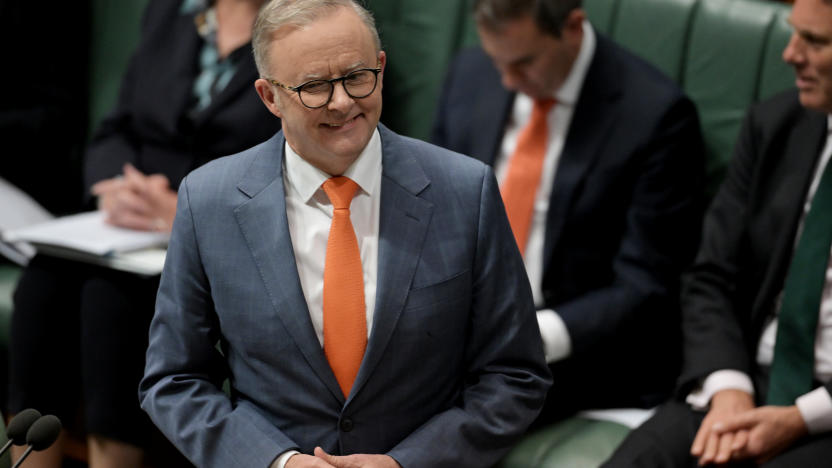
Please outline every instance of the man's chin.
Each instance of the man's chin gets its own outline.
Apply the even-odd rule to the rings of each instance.
[[[810,109],[825,113],[832,113],[832,98],[821,95],[815,88],[810,90],[799,90],[799,100],[802,105],[807,108]]]

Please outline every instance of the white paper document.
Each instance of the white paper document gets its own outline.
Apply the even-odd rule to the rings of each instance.
[[[12,184],[0,177],[0,233],[49,220],[54,217],[32,198]],[[7,257],[12,261],[20,265],[25,265],[35,253],[34,247],[26,243],[19,243],[13,244],[0,241],[0,255]]]
[[[77,250],[84,252],[102,256],[133,251],[144,248],[161,246],[166,245],[169,237],[167,233],[131,230],[110,225],[104,221],[104,214],[98,210],[54,219],[46,222],[4,232],[4,239],[9,242],[16,242],[23,241],[35,244],[45,244]]]
[[[10,245],[19,246],[28,244],[41,253],[100,265],[115,269],[147,275],[159,274],[164,264],[165,248],[169,238],[167,233],[140,231],[116,227],[105,223],[103,212],[95,211],[57,218],[14,229],[2,230],[2,240]]]

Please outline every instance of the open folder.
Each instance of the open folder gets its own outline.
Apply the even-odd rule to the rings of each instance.
[[[0,196],[3,200],[0,229],[0,253],[20,264],[25,264],[35,251],[46,254],[99,265],[119,270],[145,275],[155,275],[161,273],[164,263],[167,242],[170,236],[166,233],[140,231],[116,227],[106,223],[102,212],[96,211],[54,218],[33,201],[6,182],[0,179]]]

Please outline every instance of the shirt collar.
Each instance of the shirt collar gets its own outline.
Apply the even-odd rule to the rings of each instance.
[[[287,180],[292,189],[300,196],[304,203],[308,203],[325,181],[332,176],[312,165],[295,152],[286,141],[284,147],[285,158],[284,163],[284,168]],[[371,196],[377,193],[382,165],[381,141],[378,129],[375,129],[370,140],[354,163],[342,174],[357,183],[361,190]]]
[[[555,94],[558,104],[575,105],[577,101],[584,81],[594,54],[597,40],[594,30],[589,22],[585,20],[583,23],[583,37],[579,51],[574,63],[565,81]]]

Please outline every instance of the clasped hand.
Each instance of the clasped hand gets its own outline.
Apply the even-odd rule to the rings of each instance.
[[[750,459],[758,463],[766,462],[789,447],[798,439],[807,434],[807,429],[800,413],[796,406],[781,407],[777,406],[766,406],[755,408],[751,394],[738,390],[722,390],[713,396],[710,409],[699,428],[691,448],[691,454],[699,459],[699,465],[722,464],[736,460]]]
[[[130,164],[125,164],[122,176],[100,181],[93,185],[91,190],[98,198],[98,206],[105,214],[107,222],[116,226],[147,231],[170,231],[176,211],[177,194],[170,187],[168,178],[161,174],[145,175]]]
[[[358,454],[343,456],[334,456],[327,453],[319,447],[315,447],[314,456],[299,454],[290,457],[284,468],[401,468],[399,464],[391,457],[386,455],[380,455]]]

